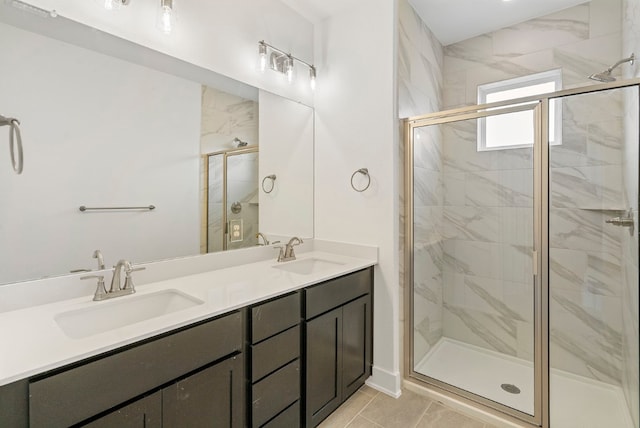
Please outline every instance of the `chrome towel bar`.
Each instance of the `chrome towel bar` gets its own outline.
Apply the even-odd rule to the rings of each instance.
[[[134,210],[139,210],[150,211],[156,208],[154,205],[142,206],[117,207],[88,207],[83,205],[79,207],[80,212],[95,211],[110,211],[117,210],[115,211]]]

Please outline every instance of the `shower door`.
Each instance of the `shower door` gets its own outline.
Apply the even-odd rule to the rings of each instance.
[[[550,426],[567,428],[638,427],[638,367],[638,169],[638,85],[558,97],[549,102],[561,103],[563,112],[562,144],[549,146],[549,290],[550,376]]]
[[[535,311],[539,306],[538,286],[540,267],[536,251],[540,240],[539,219],[540,215],[538,163],[540,158],[540,102],[474,112],[464,108],[443,117],[433,116],[408,122],[407,129],[411,136],[407,156],[407,191],[412,192],[407,215],[409,244],[407,261],[412,284],[408,297],[411,323],[409,360],[410,376],[430,383],[448,391],[536,424],[540,424],[541,384],[535,380],[541,378],[539,328]]]
[[[206,251],[210,252],[251,247],[257,245],[257,236],[259,217],[258,190],[258,148],[247,148],[230,150],[204,155],[207,170],[206,179],[207,186],[205,190],[206,198],[206,211],[203,216],[207,219],[206,227]]]
[[[256,246],[258,242],[257,238],[259,214],[258,209],[258,152],[251,152],[229,153],[227,157],[226,178],[226,222],[227,226],[226,243],[226,249],[236,249]]]
[[[551,94],[432,114],[407,120],[406,186],[406,262],[409,282],[406,295],[407,377],[433,385],[442,393],[486,406],[489,410],[545,428],[631,428],[640,426],[639,255],[638,205],[640,126],[640,78],[626,81],[565,90]]]

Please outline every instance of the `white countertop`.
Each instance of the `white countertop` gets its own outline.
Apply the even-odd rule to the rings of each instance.
[[[377,263],[376,248],[368,247],[368,251],[354,251],[352,247],[340,252],[340,245],[348,246],[349,244],[332,244],[324,246],[318,245],[311,251],[298,254],[298,260],[313,258],[336,262],[315,273],[304,275],[274,268],[278,263],[272,259],[228,267],[137,286],[135,294],[97,302],[92,301],[92,296],[83,296],[36,306],[0,313],[0,338],[2,345],[0,356],[0,386],[22,379],[181,327],[203,320],[295,290],[371,266]],[[57,315],[74,310],[112,304],[117,301],[169,289],[176,290],[199,299],[205,303],[178,311],[79,339],[69,338],[55,321]],[[113,318],[119,317],[114,311]]]

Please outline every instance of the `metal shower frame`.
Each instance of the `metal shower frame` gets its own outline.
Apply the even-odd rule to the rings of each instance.
[[[404,257],[405,261],[404,312],[404,380],[409,383],[428,388],[447,397],[473,406],[494,415],[519,424],[525,423],[532,427],[550,428],[549,395],[549,208],[549,104],[550,100],[629,87],[638,87],[640,104],[640,78],[557,91],[545,94],[481,105],[475,105],[403,119],[405,158],[404,172],[405,212],[405,236]],[[414,345],[413,327],[414,313],[414,240],[413,236],[414,216],[413,132],[415,128],[523,111],[534,111],[535,140],[533,145],[534,201],[534,242],[533,246],[534,290],[534,415],[530,415],[489,399],[415,372],[413,351]]]

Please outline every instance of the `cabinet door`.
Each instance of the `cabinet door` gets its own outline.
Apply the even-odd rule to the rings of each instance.
[[[341,382],[342,362],[341,354],[342,332],[342,308],[338,308],[306,322],[306,405],[306,427],[314,427],[340,405],[342,386]]]
[[[93,428],[110,428],[114,427],[125,428],[159,428],[163,426],[161,421],[162,413],[161,394],[158,392],[138,400],[130,404],[112,412],[83,426]]]
[[[243,427],[245,409],[243,388],[244,382],[244,375],[242,353],[194,374],[167,387],[162,390],[163,418],[163,427],[167,428],[178,427],[223,427],[227,428]]]
[[[343,327],[342,350],[343,367],[342,376],[343,376],[342,385],[343,390],[342,399],[345,400],[359,388],[363,385],[367,377],[369,377],[371,370],[372,340],[371,299],[369,294],[347,304],[342,307],[343,313]]]

